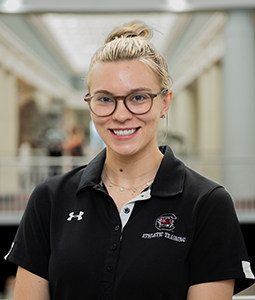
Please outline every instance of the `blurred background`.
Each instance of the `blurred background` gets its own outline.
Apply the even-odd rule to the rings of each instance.
[[[0,293],[3,298],[11,298],[16,268],[3,260],[3,256],[8,252],[28,199],[34,186],[48,177],[65,172],[76,166],[85,164],[104,147],[91,122],[87,104],[82,99],[86,93],[84,82],[92,54],[103,44],[107,35],[113,28],[134,20],[141,20],[150,26],[154,32],[152,43],[166,59],[173,82],[172,90],[174,95],[168,118],[161,121],[158,133],[159,144],[169,144],[177,155],[188,165],[208,177],[224,185],[232,196],[248,248],[251,259],[255,261],[255,248],[253,240],[255,225],[255,13],[255,0],[142,0],[138,1],[94,0],[0,0]],[[255,295],[252,288],[242,294]]]

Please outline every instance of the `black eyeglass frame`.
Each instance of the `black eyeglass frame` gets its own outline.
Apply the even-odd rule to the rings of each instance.
[[[153,105],[153,102],[154,98],[167,92],[168,92],[168,88],[164,88],[158,93],[151,93],[145,92],[150,96],[151,100],[151,104],[149,108],[146,112],[140,113],[135,113],[129,109],[126,103],[126,101],[127,97],[131,95],[132,93],[125,96],[112,96],[115,102],[115,106],[113,110],[110,114],[104,115],[99,115],[95,113],[91,107],[91,103],[90,105],[91,99],[95,96],[93,95],[89,96],[89,93],[85,95],[84,100],[84,101],[88,103],[89,106],[91,111],[97,116],[102,117],[107,117],[113,114],[115,111],[117,107],[118,99],[123,101],[126,108],[129,112],[135,115],[143,115],[149,112],[151,109]]]

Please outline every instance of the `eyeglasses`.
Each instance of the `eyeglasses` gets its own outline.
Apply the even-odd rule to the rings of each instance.
[[[150,111],[153,104],[153,99],[158,96],[166,94],[169,90],[165,88],[158,93],[150,93],[146,91],[136,91],[132,93],[125,96],[115,96],[108,94],[104,93],[100,93],[93,95],[88,94],[84,97],[84,101],[88,102],[91,111],[96,115],[100,117],[105,117],[109,116],[113,114],[117,107],[118,100],[123,100],[125,106],[130,113],[137,115],[141,115],[145,114]]]

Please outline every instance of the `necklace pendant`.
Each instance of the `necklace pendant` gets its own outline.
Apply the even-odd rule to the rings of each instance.
[[[122,192],[125,190],[123,189],[125,188],[121,187],[118,189]]]
[[[137,191],[137,188],[133,188],[132,191],[134,193],[138,192]]]

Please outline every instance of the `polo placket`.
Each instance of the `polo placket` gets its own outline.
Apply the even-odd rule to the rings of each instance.
[[[147,200],[151,198],[150,191],[152,190],[148,189],[126,203],[122,208],[119,214],[116,212],[117,210],[113,200],[111,198],[109,199],[111,203],[110,208],[113,211],[112,216],[112,234],[110,240],[110,245],[106,256],[104,272],[103,281],[103,292],[102,290],[104,300],[108,299],[112,299],[112,292],[115,280],[115,278],[118,262],[119,254],[121,246],[122,234],[123,230],[129,219],[132,213],[136,201],[140,201]]]
[[[108,251],[107,249],[106,256],[103,276],[102,293],[103,297],[101,298],[105,300],[113,298],[112,297],[112,290],[114,283],[116,271],[118,260],[119,255],[121,238],[122,228],[121,220],[117,211],[117,209],[111,198],[108,200],[111,202],[110,205],[111,213],[110,211],[112,217],[111,234],[109,242]]]
[[[151,198],[151,189],[148,189],[126,203],[122,208],[120,212],[120,216],[122,224],[122,230],[123,230],[129,219],[132,213],[135,204],[136,203],[134,202],[147,200]]]

